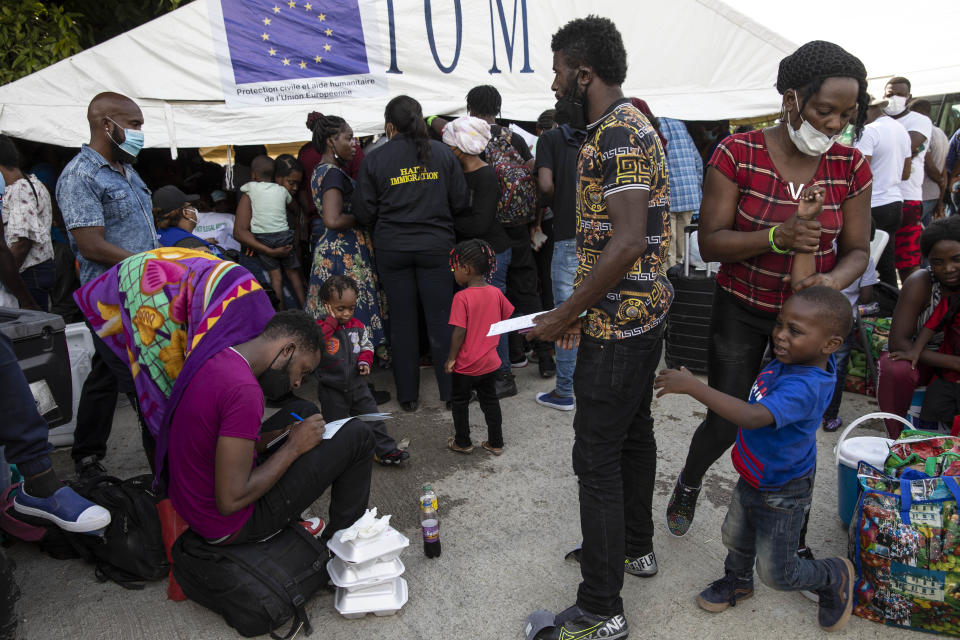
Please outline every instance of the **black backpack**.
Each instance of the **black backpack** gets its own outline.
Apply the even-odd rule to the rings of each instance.
[[[68,538],[81,557],[96,565],[96,576],[102,581],[109,579],[128,589],[143,589],[142,581],[156,581],[168,576],[169,566],[162,540],[160,520],[156,507],[158,499],[152,489],[153,475],[147,474],[122,481],[114,477],[105,475],[77,483],[73,487],[79,494],[110,511],[111,521],[102,535],[67,534]]]
[[[191,530],[186,531],[174,544],[171,552],[174,576],[188,598],[222,615],[228,624],[244,636],[251,637],[268,633],[276,640],[289,639],[303,628],[306,634],[313,632],[305,608],[307,601],[328,582],[326,566],[330,556],[325,546],[298,523],[292,523],[269,539],[261,542],[230,545],[211,545]],[[292,617],[293,621],[287,634],[279,637],[275,632]]]

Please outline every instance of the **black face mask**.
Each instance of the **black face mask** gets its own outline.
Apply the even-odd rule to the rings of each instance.
[[[265,396],[268,400],[275,401],[281,399],[292,391],[292,387],[290,381],[290,368],[294,354],[292,353],[283,367],[279,369],[273,369],[272,367],[284,350],[280,350],[266,370],[258,376],[257,380]]]
[[[558,124],[568,124],[575,129],[585,130],[587,126],[587,119],[585,107],[585,99],[584,91],[578,87],[575,76],[572,82],[572,89],[568,91],[557,101],[555,106],[556,110],[555,119]]]

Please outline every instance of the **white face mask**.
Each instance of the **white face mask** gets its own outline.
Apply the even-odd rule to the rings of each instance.
[[[895,95],[885,98],[888,102],[887,106],[883,108],[883,112],[887,115],[894,116],[901,114],[906,108],[907,99],[902,96]]]
[[[831,137],[819,131],[808,122],[800,114],[801,125],[798,129],[794,129],[787,117],[787,131],[792,141],[799,151],[807,155],[816,157],[824,154],[834,143],[840,136],[840,134]],[[796,103],[799,111],[800,102],[795,92]]]

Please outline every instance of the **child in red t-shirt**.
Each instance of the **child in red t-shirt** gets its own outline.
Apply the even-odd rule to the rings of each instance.
[[[464,288],[454,295],[449,323],[454,326],[449,357],[445,366],[446,372],[452,375],[452,411],[456,436],[448,438],[448,447],[455,452],[470,454],[473,448],[470,436],[468,407],[472,391],[475,390],[488,427],[488,438],[481,446],[495,455],[501,455],[503,447],[501,411],[495,389],[496,373],[500,366],[500,359],[497,353],[498,336],[487,337],[491,325],[510,317],[514,309],[499,289],[488,284],[485,278],[496,269],[496,259],[492,247],[484,240],[472,239],[460,243],[450,252],[450,265],[457,283]]]

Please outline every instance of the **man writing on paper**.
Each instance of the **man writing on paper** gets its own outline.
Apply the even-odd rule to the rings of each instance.
[[[238,265],[192,249],[165,248],[134,255],[79,290],[74,297],[94,329],[110,349],[130,363],[147,426],[156,443],[155,468],[167,484],[171,503],[193,530],[212,543],[229,544],[264,540],[298,517],[331,485],[330,523],[323,540],[362,517],[368,502],[374,437],[366,423],[356,420],[344,424],[332,439],[323,440],[325,423],[316,406],[290,394],[319,364],[324,343],[316,322],[301,310],[274,313],[267,296],[250,273]],[[280,411],[263,425],[264,398],[282,403]],[[266,446],[287,430],[290,434],[265,458]]]
[[[558,118],[567,111],[572,126],[588,131],[578,157],[577,202],[577,253],[579,262],[572,295],[555,310],[538,317],[531,337],[568,347],[580,341],[574,377],[575,407],[573,465],[579,480],[582,536],[581,581],[575,605],[561,615],[566,622],[540,632],[537,638],[624,638],[629,633],[620,596],[624,571],[644,577],[656,574],[651,506],[656,470],[656,447],[650,410],[653,380],[660,357],[663,322],[674,295],[663,266],[672,234],[669,215],[669,191],[665,156],[658,136],[648,120],[624,97],[620,86],[626,75],[626,54],[619,31],[609,19],[594,16],[569,22],[552,37]]]

